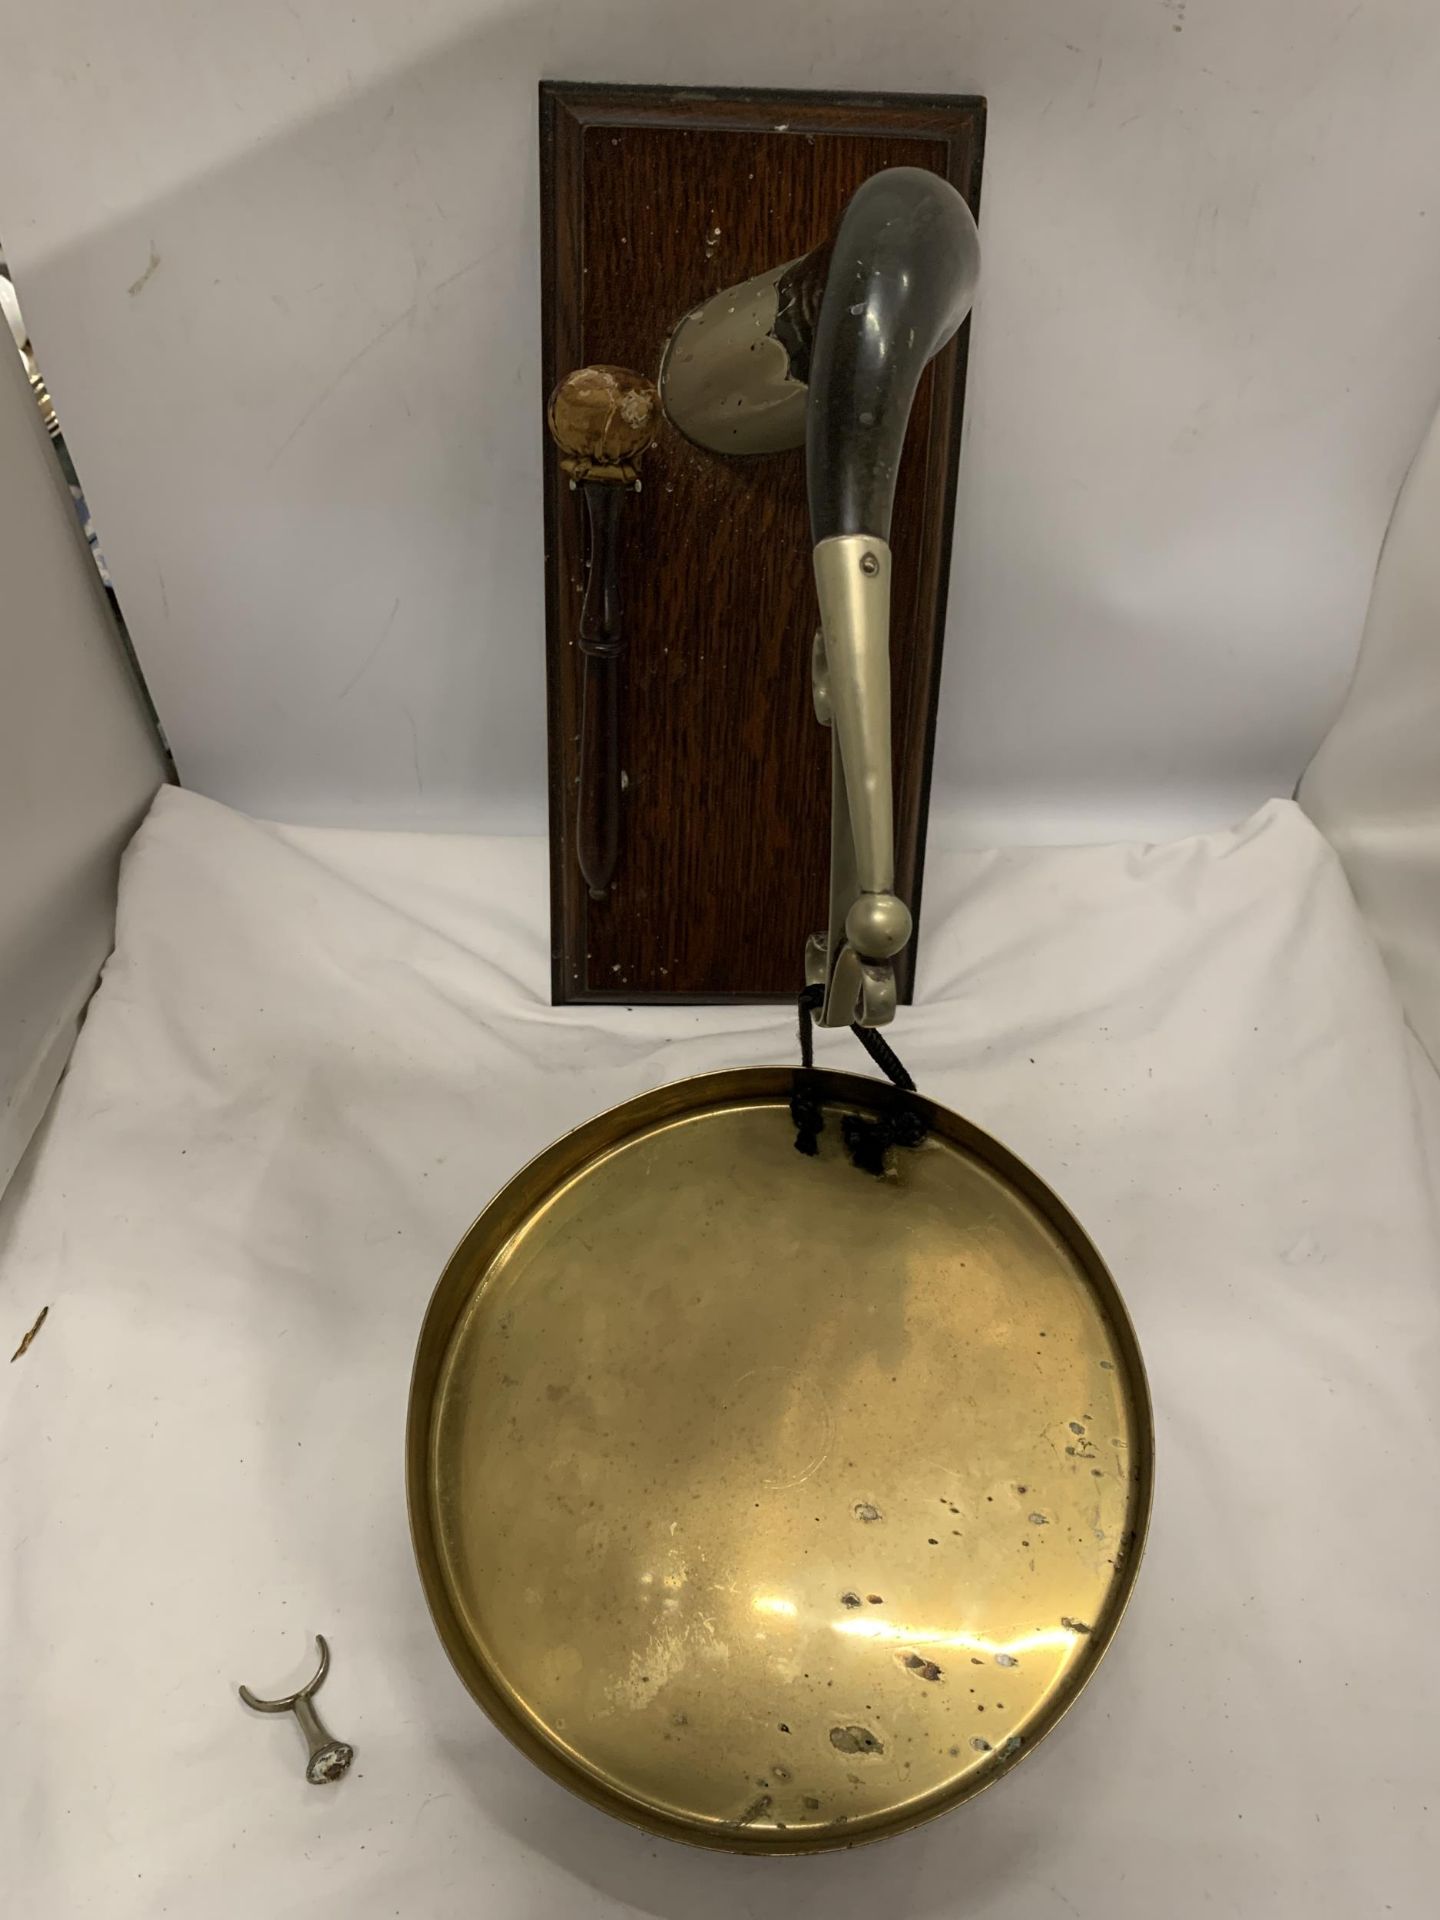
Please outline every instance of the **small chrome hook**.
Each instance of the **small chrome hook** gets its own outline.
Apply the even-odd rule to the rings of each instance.
[[[311,1784],[324,1784],[338,1781],[348,1770],[354,1758],[354,1748],[332,1737],[313,1706],[312,1699],[329,1672],[330,1652],[324,1636],[316,1634],[316,1642],[321,1658],[315,1677],[291,1695],[272,1701],[260,1699],[242,1684],[238,1690],[243,1703],[252,1710],[263,1713],[293,1712],[310,1746],[305,1776]]]

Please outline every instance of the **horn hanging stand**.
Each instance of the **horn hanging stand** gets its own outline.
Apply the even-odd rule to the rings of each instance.
[[[590,497],[601,481],[576,477],[574,446],[547,466],[547,650],[550,711],[553,996],[557,1001],[792,1000],[803,979],[822,987],[821,1024],[882,1026],[910,990],[954,495],[984,118],[982,101],[583,87],[552,83],[541,88],[545,387],[561,403],[575,374],[606,377],[662,400],[638,498]],[[824,821],[831,820],[827,913]]]
[[[979,1130],[917,1091],[881,1034],[902,992],[915,895],[934,651],[954,446],[943,437],[978,259],[972,213],[946,168],[978,163],[977,107],[547,89],[545,98],[552,402],[551,581],[557,990],[565,998],[799,996],[801,1067],[742,1067],[649,1091],[582,1125],[519,1172],[476,1220],[439,1281],[417,1347],[407,1432],[407,1485],[417,1561],[438,1632],[471,1695],[532,1761],[589,1801],[654,1834],[749,1853],[814,1852],[898,1832],[964,1800],[1022,1760],[1084,1686],[1130,1592],[1150,1501],[1151,1427],[1143,1369],[1119,1296],[1086,1236],[1040,1179]],[[581,566],[576,486],[626,459],[614,436],[648,427],[652,379],[664,408],[639,501],[605,515]],[[815,1067],[809,1047],[814,1018],[853,1028],[891,1083]],[[621,767],[615,839],[589,833],[594,769]],[[824,898],[825,767],[805,683],[831,740],[829,924],[802,949]],[[605,641],[609,691],[594,699],[595,636]],[[617,672],[623,591],[627,672]]]

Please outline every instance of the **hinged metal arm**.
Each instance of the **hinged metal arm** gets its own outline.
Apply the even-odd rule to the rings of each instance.
[[[892,959],[910,939],[911,914],[895,893],[889,632],[891,554],[886,541],[860,533],[824,539],[815,549],[814,560],[821,619],[814,661],[817,712],[832,726],[831,894],[827,935],[807,953],[807,977],[827,988],[818,1019],[825,1026],[886,1024],[896,1005]]]

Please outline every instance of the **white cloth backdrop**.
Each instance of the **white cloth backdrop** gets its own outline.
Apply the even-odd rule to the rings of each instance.
[[[255,813],[340,824],[538,831],[545,819],[536,81],[540,78],[984,93],[988,98],[982,245],[936,760],[935,827],[969,844],[1167,834],[1230,822],[1296,782],[1344,693],[1386,515],[1440,381],[1440,9],[1426,0],[558,0],[50,0],[0,9],[0,233],[185,783]],[[706,285],[708,227],[691,234],[698,288]]]
[[[1339,718],[1305,774],[1298,797],[1339,853],[1360,904],[1389,965],[1410,1019],[1435,1062],[1440,1066],[1440,538],[1440,422],[1434,419],[1400,493],[1382,549],[1354,682]]]
[[[1440,1084],[1407,1029],[1332,852],[1293,805],[1273,802],[1238,829],[1164,846],[964,856],[931,873],[920,1005],[901,1015],[894,1038],[928,1091],[998,1134],[1057,1187],[1097,1238],[1132,1308],[1151,1371],[1160,1440],[1154,1529],[1130,1615],[1094,1684],[1054,1737],[996,1790],[915,1835],[852,1855],[781,1863],[706,1856],[644,1838],[573,1801],[508,1748],[459,1688],[428,1623],[410,1557],[402,1499],[402,1425],[411,1349],[432,1282],[468,1218],[534,1148],[603,1105],[699,1068],[793,1057],[783,1011],[549,1009],[543,844],[273,829],[167,789],[127,858],[116,951],[39,1147],[0,1208],[0,1316],[10,1345],[46,1303],[51,1313],[27,1354],[0,1370],[0,1905],[23,1920],[269,1920],[596,1916],[1080,1920],[1430,1914],[1437,1843],[1437,1310]],[[360,1756],[338,1788],[307,1787],[294,1725],[245,1715],[234,1683],[277,1689],[302,1677],[317,1629],[335,1648],[324,1713]],[[844,1034],[823,1041],[827,1058],[865,1064]]]

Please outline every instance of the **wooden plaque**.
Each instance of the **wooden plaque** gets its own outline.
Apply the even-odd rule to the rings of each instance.
[[[617,875],[603,900],[590,899],[574,850],[581,674],[577,635],[585,568],[582,515],[552,445],[545,445],[547,629],[553,981],[555,1003],[771,1000],[793,997],[802,983],[805,937],[825,925],[828,886],[830,737],[811,709],[811,643],[817,623],[802,450],[747,459],[704,452],[666,423],[645,461],[643,489],[622,514],[620,561],[626,649],[618,724],[624,789]],[[681,90],[542,83],[541,96],[544,390],[579,365],[616,363],[655,379],[669,334],[684,314],[714,293],[807,252],[831,233],[852,191],[875,171],[898,164],[925,166],[949,179],[978,213],[985,106],[975,98]],[[897,890],[919,918],[925,828],[961,424],[968,323],[921,380],[894,502],[892,650]],[[898,976],[909,998],[915,942]]]

